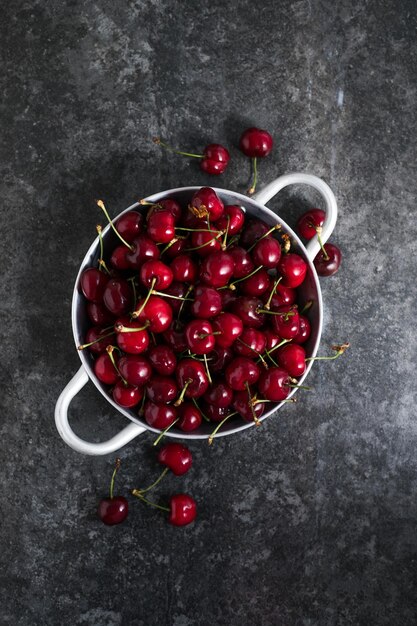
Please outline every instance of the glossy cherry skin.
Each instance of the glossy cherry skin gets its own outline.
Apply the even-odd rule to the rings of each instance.
[[[286,305],[291,305],[295,303],[296,299],[296,290],[289,287],[286,287],[280,283],[276,287],[273,295],[270,301],[270,310],[276,310],[279,306]],[[266,303],[270,297],[270,290],[262,295],[262,300]]]
[[[175,223],[179,221],[181,217],[182,212],[181,207],[177,201],[171,198],[167,198],[160,200],[152,206],[149,209],[147,216],[148,220],[152,214],[159,212],[167,212],[171,213],[174,219]]]
[[[254,404],[252,409],[249,403],[249,399],[248,394],[246,389],[242,391],[235,392],[232,406],[236,412],[237,411],[244,420],[250,422],[255,422],[254,417],[254,413],[258,420],[264,412],[265,408],[265,403],[258,403]]]
[[[177,476],[183,475],[188,472],[192,465],[192,455],[190,451],[186,446],[179,443],[173,442],[174,443],[169,443],[163,446],[160,450],[157,457],[159,462],[167,467]]]
[[[143,396],[143,388],[131,385],[125,385],[123,381],[119,380],[115,385],[112,390],[112,395],[115,402],[121,406],[125,408],[132,408],[138,404],[142,400]]]
[[[178,353],[183,351],[187,349],[187,344],[183,325],[178,325],[178,323],[174,323],[163,333],[163,337],[170,347]]]
[[[130,320],[130,318],[126,316],[127,317],[119,318],[115,324],[116,336],[117,344],[121,350],[129,354],[140,354],[146,351],[149,345],[149,335],[146,329],[142,328],[144,324],[139,321]],[[126,331],[121,332],[117,329],[121,327],[135,329],[141,328],[141,330],[133,330],[132,332]]]
[[[82,272],[80,279],[80,285],[82,292],[88,301],[99,303],[103,301],[103,296],[107,285],[109,281],[108,275],[96,268],[88,268]]]
[[[88,350],[94,354],[100,354],[106,351],[106,347],[114,343],[115,335],[108,328],[104,328],[100,326],[94,326],[89,328],[85,336],[85,344],[93,342],[91,346],[88,347]]]
[[[238,316],[229,312],[223,312],[214,319],[212,324],[214,333],[220,333],[215,335],[215,341],[216,345],[225,348],[230,347],[243,332],[243,322]]]
[[[224,382],[219,380],[220,381],[214,381],[207,391],[204,395],[204,400],[209,404],[216,406],[220,408],[226,408],[230,406],[232,402],[233,396],[233,392],[231,388]]]
[[[259,297],[269,289],[271,281],[270,277],[265,269],[261,268],[261,269],[251,276],[243,280],[239,285],[241,291],[245,296]]]
[[[170,286],[174,278],[172,269],[160,260],[152,259],[151,260],[144,262],[140,270],[140,280],[144,286],[150,288],[155,280],[156,281],[153,288],[157,290],[165,290]]]
[[[211,231],[205,227],[201,230],[192,232],[191,237],[191,243],[190,250],[194,251],[200,257],[206,257],[217,251],[221,251],[221,241],[220,237],[216,237],[217,231]]]
[[[234,262],[233,278],[238,279],[246,277],[249,274],[255,269],[255,265],[249,253],[243,248],[239,246],[233,246],[228,252],[232,258]]]
[[[270,228],[266,223],[261,220],[257,219],[249,219],[246,223],[241,235],[239,245],[245,247],[243,248],[248,248],[257,242]]]
[[[210,371],[217,373],[224,373],[225,367],[232,361],[234,357],[233,352],[231,348],[221,348],[220,346],[216,346],[213,351],[209,356],[210,360]]]
[[[170,267],[175,281],[188,283],[191,284],[195,283],[197,277],[198,271],[197,264],[193,260],[189,254],[183,254],[176,257],[171,263]]]
[[[101,303],[88,302],[86,308],[87,314],[91,322],[95,325],[102,326],[111,325],[114,321],[114,315]]]
[[[260,369],[254,361],[244,357],[235,357],[226,368],[225,377],[228,386],[235,391],[241,391],[246,389],[246,384],[253,385],[258,381],[260,374]]]
[[[121,270],[122,271],[127,270],[131,268],[131,264],[128,257],[130,250],[123,244],[116,247],[113,251],[110,258],[110,265],[117,270]]]
[[[232,236],[238,233],[242,230],[245,220],[245,214],[241,207],[234,205],[225,205],[223,214],[220,218],[216,223],[216,228],[220,230],[227,230],[228,235]]]
[[[170,376],[175,372],[177,361],[174,351],[168,345],[157,345],[159,346],[154,346],[149,349],[147,356],[152,367],[159,375]]]
[[[265,321],[265,314],[257,312],[264,307],[261,300],[257,298],[245,297],[240,297],[232,304],[231,311],[237,315],[243,322],[244,326],[256,328],[262,327]]]
[[[171,258],[175,258],[179,254],[185,252],[185,251],[189,245],[189,241],[188,236],[181,235],[181,238],[179,238],[170,245],[167,248],[164,254],[167,257]]]
[[[231,412],[229,407],[221,407],[211,404],[205,403],[203,407],[203,412],[211,421],[216,422],[220,422]]]
[[[250,358],[257,358],[259,354],[263,353],[266,347],[266,338],[264,333],[254,328],[244,328],[241,335],[234,345],[234,350],[238,355]]]
[[[238,298],[236,291],[233,291],[229,289],[224,289],[219,292],[221,295],[221,299],[222,305],[221,310],[225,311],[229,311],[233,304]]]
[[[317,235],[317,227],[322,227],[324,223],[326,215],[325,211],[316,208],[312,208],[306,212],[298,219],[296,227],[300,235],[305,239],[310,240]]]
[[[178,394],[178,388],[175,379],[167,376],[162,376],[154,376],[146,383],[146,397],[151,401],[158,404],[169,403],[174,401]]]
[[[210,144],[203,150],[204,158],[200,160],[200,166],[201,170],[209,174],[216,175],[223,173],[230,159],[230,155],[227,149],[223,146],[219,144]]]
[[[289,343],[289,344],[284,345],[276,351],[276,359],[279,365],[285,370],[286,370],[291,377],[299,377],[304,374],[306,367],[306,354],[301,345]]]
[[[271,135],[267,131],[254,127],[252,127],[245,130],[242,134],[239,141],[239,148],[245,155],[252,158],[257,157],[266,157],[271,151],[273,147],[273,140]]]
[[[313,262],[317,272],[321,276],[330,276],[336,273],[340,267],[342,256],[340,249],[332,243],[327,243],[323,245],[328,257],[327,261],[324,254],[322,250],[318,253]]]
[[[107,352],[99,355],[95,362],[93,367],[96,377],[102,382],[106,384],[111,385],[115,384],[119,380],[119,375],[114,366]],[[113,356],[117,365],[118,360],[118,356],[117,356],[114,351]]]
[[[202,417],[201,413],[197,407],[193,403],[185,402],[180,405],[178,412],[180,417],[177,423],[178,428],[185,432],[191,432],[199,428],[202,422]]]
[[[295,253],[287,253],[282,256],[277,268],[282,277],[282,285],[293,288],[299,287],[304,281],[307,271],[307,264],[302,257]]]
[[[189,208],[193,214],[200,218],[206,219],[208,217],[212,223],[213,222],[220,218],[224,210],[224,205],[213,189],[209,187],[201,187],[193,196]]]
[[[297,335],[293,338],[293,342],[299,344],[303,344],[309,339],[311,332],[311,326],[309,321],[306,316],[300,315],[299,318],[299,331]]]
[[[196,502],[192,497],[186,494],[176,494],[170,497],[170,506],[169,523],[175,526],[184,526],[193,522],[197,515]]]
[[[156,243],[168,243],[175,237],[175,220],[173,215],[170,211],[164,210],[166,211],[156,211],[151,214],[147,222],[147,233],[151,240]]]
[[[144,262],[151,259],[158,259],[160,255],[159,249],[155,242],[150,237],[143,233],[136,237],[131,244],[132,249],[126,256],[131,268],[137,269],[139,270]]]
[[[274,330],[268,328],[263,331],[263,332],[266,342],[265,349],[269,351],[281,342],[281,338],[280,337]]]
[[[172,424],[177,417],[177,410],[175,406],[163,404],[157,404],[153,402],[147,401],[144,407],[144,416],[147,423],[152,427],[161,430],[163,430]]]
[[[296,337],[299,331],[299,314],[296,305],[283,305],[277,309],[278,315],[269,316],[272,318],[272,325],[277,334],[283,339],[292,339]]]
[[[98,515],[102,522],[107,525],[115,525],[124,521],[127,517],[129,508],[128,505],[128,501],[122,496],[116,496],[112,498],[105,498],[100,501],[98,509]]]
[[[149,321],[149,331],[156,333],[161,333],[168,329],[173,319],[172,307],[162,298],[158,296],[151,296],[137,319],[143,324]],[[137,303],[136,310],[141,308],[143,301],[143,299]]]
[[[194,289],[194,301],[191,305],[191,312],[193,316],[201,319],[205,319],[213,317],[219,314],[222,308],[222,299],[220,293],[213,288],[207,286],[199,285]]]
[[[192,353],[199,355],[208,354],[214,347],[216,338],[213,334],[213,329],[211,324],[206,320],[193,320],[186,325],[185,330],[185,335],[188,346]]]
[[[121,357],[118,363],[118,368],[121,375],[130,385],[139,386],[143,386],[150,380],[152,373],[152,368],[148,359],[142,356],[132,354],[130,355],[126,355]]]
[[[121,315],[128,311],[131,308],[133,300],[133,292],[128,282],[121,278],[116,279],[110,279],[107,284],[103,296],[103,300],[106,307],[113,315]]]
[[[290,380],[287,372],[281,368],[274,367],[262,372],[258,384],[258,389],[262,397],[273,402],[280,402],[285,399],[286,399],[290,391]]]
[[[200,278],[202,282],[216,289],[227,285],[230,279],[233,275],[234,267],[234,262],[232,257],[226,252],[221,251],[219,252],[215,252],[205,258],[200,267]]]
[[[281,257],[281,247],[278,241],[272,237],[263,237],[255,246],[252,251],[252,258],[256,266],[262,265],[268,269],[272,269],[276,267]]]
[[[142,232],[143,226],[143,215],[135,210],[130,210],[125,213],[116,221],[115,225],[116,229],[124,240],[130,243]]]
[[[185,394],[185,397],[192,398],[197,398],[203,395],[207,390],[209,384],[206,372],[204,366],[201,362],[188,358],[186,358],[179,361],[176,372],[176,377],[179,388],[183,389],[188,381],[191,380],[191,383],[187,387]]]
[[[181,282],[173,281],[169,287],[165,288],[161,297],[168,303],[171,308],[174,315],[178,314],[181,307],[185,312],[188,305],[188,302],[185,302],[181,299],[176,298],[186,298],[187,296],[188,288],[186,284]],[[191,297],[189,293],[187,297]],[[172,298],[168,296],[176,296]]]

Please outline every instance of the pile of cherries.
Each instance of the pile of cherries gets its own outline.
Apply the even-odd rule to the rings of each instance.
[[[218,424],[215,431],[236,414],[244,420],[257,424],[268,403],[279,403],[287,398],[306,368],[306,353],[303,345],[310,336],[310,320],[299,308],[298,290],[306,276],[307,264],[300,255],[289,250],[288,236],[281,233],[278,224],[271,228],[261,220],[248,217],[240,206],[224,204],[212,189],[204,186],[192,196],[188,206],[180,206],[176,200],[167,198],[149,206],[145,218],[142,211],[131,210],[123,214],[113,227],[122,240],[105,260],[101,254],[97,267],[90,267],[82,272],[80,286],[86,300],[86,312],[91,324],[79,349],[88,349],[94,359],[93,367],[96,377],[106,386],[115,403],[142,417],[150,427],[163,431],[174,426],[187,433],[197,429],[204,420]]]

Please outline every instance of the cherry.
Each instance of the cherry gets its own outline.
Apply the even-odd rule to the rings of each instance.
[[[299,345],[293,343],[284,345],[276,351],[276,358],[280,366],[285,370],[286,370],[291,377],[300,377],[305,372],[306,366],[306,354],[304,349]]]
[[[274,286],[272,297],[270,292],[268,295],[267,293],[263,294],[262,298],[266,305],[268,302],[268,308],[275,310],[280,306],[285,305],[291,305],[295,303],[296,299],[296,291],[290,287],[285,287],[281,282]]]
[[[143,228],[143,218],[142,214],[134,210],[130,210],[125,213],[116,221],[115,225],[116,229],[123,239],[129,243],[132,243],[135,238],[140,234]]]
[[[126,256],[126,258],[129,263],[131,268],[140,269],[143,263],[147,260],[154,259],[158,259],[160,255],[160,252],[155,242],[145,234],[141,234],[134,239],[131,245],[131,249]]]
[[[240,232],[243,227],[245,219],[245,214],[241,207],[234,205],[225,205],[223,215],[217,220],[216,225],[216,229],[227,231],[227,234],[231,236],[235,235]]]
[[[175,406],[163,404],[157,404],[148,400],[144,406],[144,416],[146,421],[150,426],[160,430],[164,430],[176,420],[177,416],[177,410]]]
[[[230,412],[229,407],[222,407],[207,403],[204,407],[204,414],[208,417],[210,421],[216,422],[220,422],[224,420]]]
[[[174,378],[158,375],[160,376],[154,376],[146,383],[146,397],[151,401],[158,404],[169,403],[174,401],[178,393],[178,388]]]
[[[228,289],[225,289],[220,292],[221,294],[222,310],[227,311],[231,308],[233,304],[238,298],[235,291],[232,291]]]
[[[336,273],[340,266],[342,255],[340,250],[335,244],[327,243],[322,247],[325,248],[318,253],[313,262],[317,272],[321,276],[330,276]]]
[[[258,355],[263,353],[266,347],[266,338],[264,333],[254,328],[244,328],[242,333],[234,345],[234,350],[238,355],[251,358],[256,358]]]
[[[149,335],[146,329],[146,324],[140,321],[131,321],[128,317],[118,318],[115,327],[118,347],[125,352],[129,354],[140,354],[146,351],[149,345]]]
[[[152,203],[147,215],[148,220],[153,213],[160,212],[165,212],[167,211],[172,214],[175,222],[177,222],[180,220],[182,212],[181,207],[177,201],[172,198],[166,198],[161,200],[154,204]],[[149,204],[145,201],[141,201],[141,204]]]
[[[260,370],[257,364],[253,361],[244,357],[235,357],[226,368],[225,376],[228,386],[235,391],[241,391],[245,389],[247,384],[252,385],[258,381],[260,374]]]
[[[114,365],[110,357],[108,351],[104,353],[99,355],[97,359],[94,363],[93,369],[96,376],[100,381],[106,384],[111,385],[115,384],[119,378],[119,374]],[[117,365],[118,356],[113,356],[113,357]]]
[[[121,375],[130,385],[139,386],[143,386],[150,380],[152,373],[152,369],[150,361],[146,357],[131,354],[126,356],[121,357],[118,363],[118,368]]]
[[[159,462],[167,467],[177,476],[183,475],[188,472],[192,465],[192,455],[189,449],[185,446],[181,444],[173,442],[174,443],[169,443],[162,447],[159,452],[157,457]]]
[[[199,256],[203,258],[209,256],[213,252],[221,250],[221,243],[219,237],[217,237],[218,231],[210,230],[207,228],[203,228],[200,230],[192,232],[191,237],[191,247],[190,249],[195,251]]]
[[[184,326],[176,324],[172,324],[163,334],[163,337],[168,344],[173,349],[177,352],[181,352],[187,349],[188,345],[185,337]]]
[[[255,244],[258,240],[270,230],[269,226],[261,220],[257,219],[249,219],[246,223],[241,235],[239,244],[245,248],[248,248]]]
[[[303,258],[297,254],[293,253],[287,253],[282,256],[277,268],[278,272],[282,275],[282,285],[293,288],[300,286],[304,280],[307,272],[307,265]]]
[[[215,373],[223,373],[226,366],[232,361],[233,357],[233,353],[231,348],[223,348],[217,345],[209,356],[210,360],[210,370]]]
[[[233,258],[234,264],[233,277],[237,279],[243,278],[247,276],[256,268],[248,251],[243,248],[239,246],[234,246],[228,250],[228,254]]]
[[[234,268],[234,262],[232,257],[227,253],[222,251],[220,252],[215,252],[209,255],[202,263],[200,269],[200,277],[201,281],[213,288],[218,288],[226,286],[233,274]]]
[[[189,254],[183,254],[176,257],[171,263],[170,267],[175,281],[188,283],[193,284],[197,277],[198,271],[198,267]]]
[[[241,334],[243,330],[243,325],[242,321],[238,316],[228,312],[223,312],[213,320],[213,331],[216,333],[215,340],[216,345],[225,348],[230,347]]]
[[[277,309],[277,314],[272,316],[272,324],[274,329],[282,339],[292,339],[296,337],[299,331],[299,314],[296,305],[283,305]]]
[[[207,403],[215,406],[221,408],[226,408],[230,406],[232,402],[233,396],[233,392],[231,388],[222,381],[218,380],[213,382],[213,383],[206,392],[203,397],[203,398]]]
[[[114,322],[114,317],[112,313],[101,303],[87,302],[86,310],[89,318],[92,323],[99,326],[103,326]]]
[[[219,314],[222,308],[222,298],[219,292],[210,287],[201,285],[196,287],[194,291],[194,301],[191,306],[191,312],[193,316],[201,319],[205,319],[213,317]]]
[[[107,346],[111,345],[114,340],[114,333],[108,328],[104,328],[100,326],[92,326],[87,332],[85,338],[85,344],[77,349],[83,349],[88,348],[90,352],[96,354],[100,354],[106,351]]]
[[[317,227],[320,228],[323,226],[325,220],[326,214],[322,209],[312,208],[306,212],[298,219],[296,227],[301,236],[306,239],[310,240],[317,235]]]
[[[214,222],[222,216],[224,209],[224,205],[213,189],[209,187],[201,187],[193,196],[189,208],[191,212],[199,218],[209,218],[210,222]]]
[[[103,294],[103,300],[106,307],[113,315],[118,316],[123,314],[131,307],[133,299],[133,293],[129,284],[125,279],[119,278],[113,278],[108,281]]]
[[[169,523],[175,526],[184,526],[189,524],[195,520],[197,512],[195,500],[190,496],[186,494],[176,494],[170,497],[170,508]]]
[[[173,280],[173,272],[171,268],[159,260],[151,259],[151,260],[144,262],[140,270],[140,280],[145,287],[153,287],[154,289],[163,290],[167,289],[171,284]]]
[[[200,411],[193,403],[185,402],[180,405],[179,410],[179,420],[177,424],[180,429],[185,432],[191,432],[196,429],[199,428],[202,422],[202,416]]]
[[[161,375],[170,376],[175,372],[177,361],[174,351],[168,345],[158,345],[150,348],[147,355],[150,363],[156,372]]]
[[[252,402],[252,397],[250,401],[249,396],[247,390],[235,392],[232,405],[234,409],[238,412],[245,421],[252,422],[257,421],[261,417],[263,413],[265,408],[265,404],[261,402]]]
[[[302,344],[306,342],[309,338],[311,333],[311,326],[308,318],[302,315],[299,315],[299,331],[297,335],[293,338],[293,342],[298,344]]]
[[[262,327],[265,321],[265,314],[259,312],[262,308],[262,302],[260,299],[241,296],[231,305],[231,311],[237,315],[242,321],[245,326],[256,328]]]
[[[169,242],[169,246],[166,246],[164,253],[170,258],[175,258],[179,254],[185,251],[189,244],[188,237],[182,237],[178,238],[175,238]]]
[[[177,367],[176,376],[177,382],[180,388],[183,388],[187,385],[185,396],[191,398],[197,398],[203,395],[206,391],[209,385],[207,374],[203,365],[198,361],[188,358],[180,360]]]
[[[265,350],[269,351],[276,346],[281,342],[281,339],[279,335],[271,329],[267,328],[268,329],[265,329],[263,333],[266,341]]]
[[[125,408],[131,408],[135,406],[142,400],[143,396],[143,388],[135,386],[129,384],[127,385],[121,380],[115,384],[113,388],[112,393],[113,398],[116,403]]]
[[[157,243],[168,243],[175,237],[175,220],[173,215],[170,211],[166,210],[164,211],[157,211],[152,213],[148,219],[147,226],[147,232],[151,240]]]
[[[174,281],[173,283],[162,292],[158,294],[168,303],[172,310],[173,314],[178,314],[181,308],[186,304],[185,299],[189,294],[187,285],[184,283]]]
[[[200,164],[200,168],[205,172],[212,175],[217,175],[224,172],[230,159],[230,154],[226,148],[219,144],[210,144],[205,147],[203,152],[204,158],[201,159]]]
[[[211,352],[215,344],[215,337],[213,334],[213,329],[211,325],[208,321],[196,319],[189,322],[185,328],[185,335],[188,347],[194,354],[201,355]]]
[[[168,329],[172,321],[173,316],[171,307],[164,299],[158,296],[150,296],[146,303],[146,299],[141,299],[137,304],[136,310],[133,314],[133,317],[136,317],[142,324],[149,321],[149,331],[156,333],[161,333]]]
[[[103,300],[103,296],[109,280],[108,275],[96,268],[88,268],[82,272],[80,279],[80,286],[85,298],[91,302],[101,303]]]
[[[118,245],[113,251],[110,258],[110,265],[117,270],[127,270],[131,268],[131,264],[128,258],[130,251],[131,250],[124,245]]]
[[[118,524],[124,521],[128,514],[128,501],[122,496],[114,496],[114,485],[115,477],[121,463],[120,459],[116,460],[115,468],[112,475],[110,486],[110,494],[109,498],[104,498],[100,500],[98,508],[98,515],[102,522],[107,525],[113,525]]]
[[[252,258],[256,266],[262,265],[268,269],[272,269],[276,267],[281,257],[281,246],[277,240],[269,236],[261,239],[254,247],[252,254]]]
[[[258,384],[259,393],[268,400],[275,402],[280,402],[288,397],[290,389],[290,381],[288,373],[281,368],[274,367],[262,372]]]
[[[251,296],[256,297],[261,295],[267,291],[270,285],[270,278],[266,270],[261,267],[256,273],[253,273],[246,278],[242,280],[240,284],[240,288],[242,293],[247,296]]]
[[[252,158],[259,157],[266,157],[271,151],[273,147],[273,140],[271,135],[267,131],[254,127],[252,127],[245,130],[240,137],[239,146],[240,150],[247,156]]]

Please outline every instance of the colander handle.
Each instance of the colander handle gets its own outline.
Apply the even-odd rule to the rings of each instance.
[[[70,425],[68,419],[68,408],[71,401],[74,397],[84,386],[88,382],[89,378],[83,366],[82,365],[78,371],[63,390],[59,397],[55,407],[55,422],[59,434],[66,444],[78,452],[90,455],[105,455],[116,451],[128,443],[147,429],[132,422],[116,435],[107,441],[100,443],[94,443],[86,442],[75,434]]]
[[[334,194],[328,185],[321,179],[316,176],[304,173],[300,173],[296,172],[279,177],[270,183],[263,189],[253,196],[254,200],[263,205],[264,205],[285,187],[295,184],[304,184],[309,185],[318,191],[321,195],[325,204],[326,217],[323,226],[321,237],[323,244],[327,241],[334,229],[337,219],[337,203]],[[312,262],[320,250],[320,245],[316,236],[306,246],[307,254]]]

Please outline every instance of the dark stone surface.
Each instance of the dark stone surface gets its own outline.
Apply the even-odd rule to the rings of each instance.
[[[2,279],[0,283],[2,512],[0,564],[1,624],[13,625],[176,626],[213,625],[247,626],[414,625],[417,621],[416,578],[417,518],[416,323],[416,81],[417,55],[415,3],[407,0],[243,2],[83,1],[21,1],[4,4],[1,25],[1,193]],[[73,453],[58,437],[53,420],[54,403],[63,387],[80,366],[71,333],[70,302],[77,269],[101,219],[93,199],[103,196],[114,215],[140,196],[175,186],[210,183],[245,192],[249,164],[236,148],[238,137],[247,124],[268,128],[277,140],[274,152],[260,166],[263,183],[283,173],[304,169],[325,178],[337,196],[341,215],[332,240],[343,248],[343,267],[335,277],[321,280],[326,314],[322,351],[336,341],[350,340],[352,350],[335,364],[316,363],[308,380],[316,390],[257,428],[209,447],[203,442],[190,444],[195,460],[192,472],[182,479],[170,477],[160,489],[161,498],[175,489],[189,490],[199,502],[199,520],[185,530],[171,528],[160,515],[134,501],[126,524],[110,529],[102,526],[94,514],[99,497],[106,491],[114,457],[92,458]],[[88,439],[105,439],[126,423],[90,385],[72,403],[73,427]],[[159,150],[149,139],[156,134],[195,151],[210,141],[226,142],[234,153],[230,167],[221,179],[208,179],[194,163]],[[149,482],[158,472],[150,446],[154,436],[146,434],[122,450],[123,471],[117,483],[121,492]],[[292,225],[303,204],[315,201],[302,187],[270,203]]]

